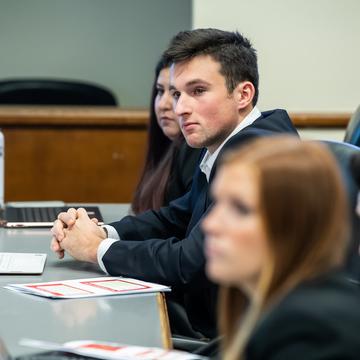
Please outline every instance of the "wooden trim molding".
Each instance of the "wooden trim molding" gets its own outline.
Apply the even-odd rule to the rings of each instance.
[[[310,127],[325,128],[345,128],[347,125],[351,117],[351,113],[294,113],[289,114],[292,121],[294,125],[298,128]]]
[[[87,126],[91,125],[102,126],[135,126],[146,127],[148,122],[149,114],[148,110],[142,109],[126,109],[115,107],[68,107],[48,106],[44,107],[34,106],[0,106],[0,126],[9,126],[13,125],[30,126],[57,126],[66,125]]]
[[[0,126],[56,126],[63,125],[67,126],[71,125],[80,126],[130,126],[146,128],[149,117],[149,112],[145,109],[127,109],[115,107],[70,107],[46,106],[42,107],[38,106],[0,106]],[[290,116],[295,126],[300,128],[307,127],[319,127],[323,128],[346,127],[352,114],[347,112],[339,113],[321,112],[317,113],[311,112],[291,112]]]

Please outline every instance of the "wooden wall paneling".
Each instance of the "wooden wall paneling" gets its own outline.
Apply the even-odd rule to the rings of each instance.
[[[140,170],[143,164],[147,135],[148,112],[141,110],[129,110],[114,108],[11,107],[0,107],[0,123],[5,139],[5,201],[60,200],[67,202],[127,202],[131,201]]]
[[[103,129],[95,128],[88,129],[78,128],[41,128],[34,129],[21,128],[3,129],[6,143],[5,174],[5,201],[38,200],[52,200],[57,199],[69,202],[130,202],[133,192],[143,160],[144,151],[146,140],[146,130]]]
[[[4,106],[0,106],[0,123],[5,139],[5,201],[60,200],[67,202],[130,202],[144,159],[147,136],[148,111],[135,109],[109,108],[102,108]],[[291,113],[290,117],[297,128],[311,127],[322,128],[346,127],[351,113]]]

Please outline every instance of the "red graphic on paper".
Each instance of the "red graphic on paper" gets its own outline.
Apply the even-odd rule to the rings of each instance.
[[[92,294],[92,292],[82,289],[72,286],[62,283],[58,283],[54,284],[46,284],[32,285],[28,285],[27,287],[36,289],[37,290],[38,290],[49,293],[56,296],[68,296],[65,294],[61,293],[50,290],[52,288],[50,287],[55,287],[59,286],[66,287],[73,289],[75,289],[80,292],[91,294]]]
[[[102,344],[91,343],[93,344],[87,344],[80,347],[83,348],[88,348],[101,350],[110,351],[116,351],[121,349],[124,347],[118,346],[114,346]]]
[[[104,280],[84,281],[80,283],[82,284],[92,286],[107,290],[116,293],[131,291],[141,290],[146,289],[150,289],[151,287],[146,285],[140,284],[126,280],[118,279],[110,279],[108,280]],[[111,283],[115,285],[116,285],[116,283],[122,284],[124,283],[134,285],[134,287],[132,288],[120,289],[114,289],[111,287]],[[104,283],[109,283],[109,286],[104,285]]]

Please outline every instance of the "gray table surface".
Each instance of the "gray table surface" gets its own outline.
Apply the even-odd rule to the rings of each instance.
[[[158,295],[154,294],[131,296],[120,296],[85,299],[72,299],[52,300],[19,293],[4,289],[3,286],[9,283],[18,283],[39,282],[104,276],[100,269],[94,265],[76,261],[67,255],[63,260],[59,260],[50,250],[50,234],[49,229],[0,229],[0,252],[40,252],[49,254],[43,274],[35,276],[0,275],[0,335],[12,355],[19,355],[32,352],[27,348],[18,345],[18,341],[22,338],[29,338],[57,342],[86,339],[108,341],[149,346],[164,346],[164,322],[161,322]],[[128,204],[107,204],[99,206],[106,223],[119,219],[128,212]]]

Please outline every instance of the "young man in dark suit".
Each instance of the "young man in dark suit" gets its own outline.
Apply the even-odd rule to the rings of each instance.
[[[171,60],[171,89],[174,100],[174,109],[179,118],[181,129],[188,144],[193,147],[204,148],[202,159],[195,173],[191,191],[158,211],[148,211],[137,216],[128,216],[119,221],[102,228],[95,225],[82,209],[72,209],[65,213],[60,214],[53,228],[52,249],[62,258],[65,250],[76,259],[96,263],[108,274],[134,277],[144,280],[170,285],[176,297],[185,308],[193,329],[208,337],[216,336],[215,314],[216,310],[216,287],[207,278],[204,272],[203,232],[198,224],[212,203],[207,190],[214,176],[219,155],[232,146],[238,146],[256,137],[288,133],[297,134],[286,112],[280,109],[262,113],[255,107],[258,96],[258,74],[256,53],[249,41],[237,32],[230,32],[213,29],[199,29],[197,30],[180,32],[172,41],[165,55]]]

